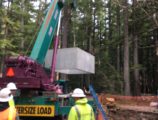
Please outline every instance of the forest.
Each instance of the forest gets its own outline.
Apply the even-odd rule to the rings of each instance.
[[[103,92],[107,93],[138,96],[139,95],[149,94],[158,95],[158,0],[65,0],[65,5],[62,11],[62,22],[60,32],[60,47],[64,48],[69,47],[79,47],[95,56],[95,74],[75,76],[63,76],[70,81],[71,85],[88,84],[92,84],[95,88],[97,92]],[[29,56],[32,49],[43,19],[47,12],[50,1],[48,0],[0,0],[0,72],[3,73],[4,63],[5,59],[9,56],[13,56],[24,55]],[[80,83],[76,82],[81,79]]]

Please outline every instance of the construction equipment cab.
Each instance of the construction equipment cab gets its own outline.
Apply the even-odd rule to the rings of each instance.
[[[14,82],[19,89],[36,89],[45,90],[49,89],[50,79],[48,74],[44,71],[43,66],[46,54],[49,48],[54,36],[55,32],[57,28],[58,22],[59,21],[61,16],[60,17],[61,10],[63,6],[63,1],[61,0],[52,0],[50,4],[49,9],[39,32],[33,48],[31,52],[31,53],[30,57],[24,56],[13,57],[9,57],[7,60],[6,58],[4,72],[0,81],[0,85],[1,87],[5,87],[9,82]]]

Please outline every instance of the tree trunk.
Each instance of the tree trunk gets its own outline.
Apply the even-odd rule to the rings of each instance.
[[[133,45],[134,49],[134,56],[133,54],[134,60],[134,65],[136,68],[134,70],[134,83],[135,81],[134,85],[135,83],[134,89],[135,91],[135,95],[140,95],[141,94],[140,89],[139,73],[139,68],[137,67],[139,63],[138,62],[138,38],[136,28],[136,21],[134,24],[133,33],[134,47]],[[137,1],[135,0],[133,0],[133,21],[135,21],[136,17],[136,12],[135,7],[136,9]]]
[[[135,88],[135,95],[140,95],[141,94],[140,90],[140,86],[139,75],[139,68],[137,67],[138,65],[138,37],[136,36],[134,36],[134,66],[136,66],[136,68],[134,70],[134,76],[135,86],[134,90]]]
[[[111,17],[112,19],[111,12],[112,14],[111,9],[111,0],[109,0],[108,7],[108,11],[109,23],[108,28],[109,26],[109,31],[108,40],[111,41],[112,37],[112,21]]]
[[[6,55],[6,48],[2,49],[2,57],[1,62],[2,60],[1,65],[1,73],[3,73],[4,65],[4,63]],[[3,27],[4,31],[4,40],[7,39],[8,33],[8,26],[6,21],[5,20],[6,24],[5,22]],[[7,10],[5,14],[6,14],[7,17],[10,7],[10,3],[8,2],[7,6]]]
[[[124,7],[125,5],[124,10],[124,75],[125,89],[125,95],[130,95],[131,94],[130,91],[130,81],[129,66],[129,48],[128,33],[128,2],[127,4],[128,0],[124,0]]]
[[[117,12],[117,28],[116,28],[118,32],[117,34],[118,38],[119,41],[120,37],[120,7],[118,5]],[[120,44],[118,44],[117,49],[117,70],[119,73],[121,69],[120,68]]]
[[[3,64],[2,66],[3,63],[1,61],[0,67],[0,75],[2,72],[2,68]],[[3,24],[1,22],[3,21],[0,21],[0,27],[2,33],[2,26]],[[0,8],[2,8],[2,5],[3,1],[1,0],[0,1]],[[3,61],[1,60],[3,59],[1,55],[0,60]],[[1,74],[0,77],[2,76]]]
[[[63,33],[62,42],[61,44],[62,48],[67,48],[67,43],[68,35],[70,27],[71,12],[71,7],[67,5],[67,7],[66,5],[63,11],[64,15],[62,22],[63,29]]]
[[[117,59],[116,68],[118,72],[119,73],[117,76],[118,76],[119,79],[119,75],[120,74],[123,73],[122,72],[121,65],[122,67],[121,62],[121,44],[118,44],[117,47],[117,58],[116,56]],[[117,28],[117,34],[118,38],[117,36],[119,42],[120,40],[121,36],[120,38],[121,32],[121,26],[120,11],[120,6],[118,6],[117,9],[117,15],[116,19],[117,23],[116,30]],[[123,95],[123,83],[120,79],[120,89],[122,90],[120,90]],[[117,85],[115,85],[115,90],[117,87]],[[117,81],[114,82],[116,83],[119,81],[115,82]]]
[[[63,48],[67,48],[68,45],[67,44],[68,38],[68,34],[70,29],[70,25],[71,13],[71,6],[67,5],[66,7],[65,5],[63,12],[64,16],[62,20],[62,27],[60,28],[63,28],[63,32],[61,33],[63,33],[62,38],[61,47]],[[61,74],[60,76],[60,80],[61,79],[67,80],[68,78],[69,77],[65,74]]]
[[[23,34],[24,32],[24,16],[22,16],[21,19],[21,30]],[[24,35],[22,38],[20,47],[23,52],[24,46],[24,41],[25,43],[24,39],[25,41],[24,37],[25,39]],[[23,13],[25,9],[24,0],[22,0],[21,5],[21,9]]]
[[[156,62],[155,69],[155,76],[154,83],[155,87],[154,91],[156,91],[157,96],[158,94],[158,61],[157,63],[158,59],[158,28],[154,30],[154,34],[155,44],[156,55],[155,56],[155,64]]]

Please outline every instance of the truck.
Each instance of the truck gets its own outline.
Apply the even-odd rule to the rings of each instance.
[[[64,94],[64,93],[59,95],[59,93],[62,93],[61,89],[61,85],[65,83],[61,80],[55,81],[54,78],[55,68],[56,62],[57,46],[60,23],[61,15],[61,11],[65,3],[61,0],[52,0],[51,2],[46,16],[41,27],[35,43],[30,56],[25,56],[21,55],[17,57],[8,57],[5,61],[5,66],[2,74],[2,78],[0,78],[0,86],[1,88],[6,87],[6,86],[9,82],[13,82],[17,85],[18,91],[17,96],[14,97],[17,110],[21,120],[32,120],[36,119],[43,120],[51,120],[55,119],[60,120],[65,119],[65,116],[67,116],[71,107],[73,104],[73,99],[71,99],[70,94]],[[54,38],[55,38],[54,42],[55,45],[53,51],[54,52],[52,62],[51,68],[51,72],[46,72],[46,69],[44,68],[45,58],[48,50],[50,46],[53,39]],[[93,100],[89,101],[93,104]],[[55,35],[56,32],[56,37]]]

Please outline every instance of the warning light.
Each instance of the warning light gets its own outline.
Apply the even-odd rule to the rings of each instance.
[[[6,75],[8,77],[13,77],[15,75],[14,72],[13,68],[11,67],[9,68],[8,69]]]

